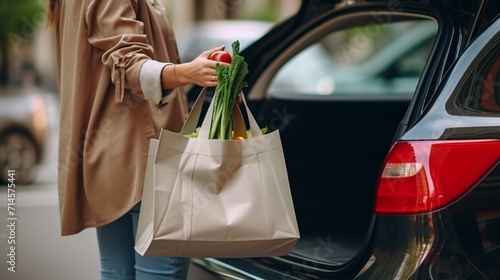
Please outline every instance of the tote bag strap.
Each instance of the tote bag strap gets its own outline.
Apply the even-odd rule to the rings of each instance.
[[[250,127],[251,136],[254,137],[262,136],[263,135],[258,124],[250,110],[246,101],[245,95],[241,91],[242,100],[242,104],[243,102],[246,111]],[[237,108],[242,120],[244,119],[241,115],[241,111],[240,111],[238,106],[234,106]],[[234,110],[233,112],[233,118],[234,116]]]
[[[189,113],[187,118],[180,133],[182,135],[190,134],[196,130],[197,126],[201,113],[201,112],[206,94],[207,89],[206,87],[202,89],[202,90],[198,96],[190,112]]]

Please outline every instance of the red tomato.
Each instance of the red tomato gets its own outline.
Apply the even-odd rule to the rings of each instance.
[[[232,58],[230,54],[228,52],[224,51],[215,51],[210,55],[209,59],[221,62],[230,63],[231,63]]]

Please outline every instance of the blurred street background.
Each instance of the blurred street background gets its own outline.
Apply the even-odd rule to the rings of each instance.
[[[60,232],[56,181],[57,173],[57,162],[59,105],[56,84],[55,53],[52,35],[46,27],[45,0],[0,0],[0,164],[7,162],[22,162],[21,166],[33,165],[29,172],[16,171],[15,186],[8,187],[9,175],[7,168],[0,168],[0,206],[0,279],[39,280],[51,280],[68,279],[75,280],[98,279],[98,252],[94,229],[89,229],[75,236],[61,237]],[[185,62],[192,57],[192,53],[219,45],[221,41],[228,46],[235,40],[242,40],[242,48],[261,35],[273,24],[287,17],[298,9],[301,0],[160,0],[164,5],[175,29],[181,56]],[[200,38],[199,28],[206,28],[208,22],[219,23],[216,38]],[[190,273],[190,279],[196,279],[196,270]],[[237,26],[236,33],[230,26]],[[11,195],[15,189],[15,200]],[[15,266],[8,261],[15,260]],[[249,38],[239,38],[247,34]],[[13,216],[10,210],[16,210]],[[10,249],[15,244],[15,251]]]

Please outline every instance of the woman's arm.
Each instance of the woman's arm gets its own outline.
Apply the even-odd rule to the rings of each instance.
[[[101,62],[111,69],[111,80],[115,87],[115,102],[122,102],[126,88],[134,94],[141,96],[157,105],[162,99],[162,91],[189,84],[211,87],[217,85],[215,70],[216,62],[208,59],[209,55],[214,51],[224,48],[218,47],[204,52],[191,62],[175,65],[171,63],[154,60],[154,51],[144,32],[144,23],[137,19],[138,0],[125,1],[105,0],[91,0],[89,4],[85,18],[88,30],[88,40],[91,45],[103,52]]]
[[[209,57],[213,52],[224,49],[224,46],[220,46],[203,52],[196,58],[192,61],[188,63],[169,65],[165,66],[162,73],[162,88],[167,89],[190,84],[194,84],[205,87],[215,87],[217,84],[217,77],[215,67],[217,62],[209,59]]]

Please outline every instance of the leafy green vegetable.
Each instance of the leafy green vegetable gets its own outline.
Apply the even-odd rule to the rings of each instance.
[[[197,138],[199,133],[200,127],[198,127],[194,132],[187,134],[183,135],[186,137],[191,138]]]
[[[225,67],[217,64],[216,69],[218,80],[218,84],[215,90],[215,95],[214,108],[211,127],[209,137],[211,139],[232,139],[233,130],[232,119],[232,112],[237,96],[241,91],[247,85],[244,79],[248,73],[248,66],[243,57],[239,53],[239,40],[232,43],[233,56],[230,67]]]

